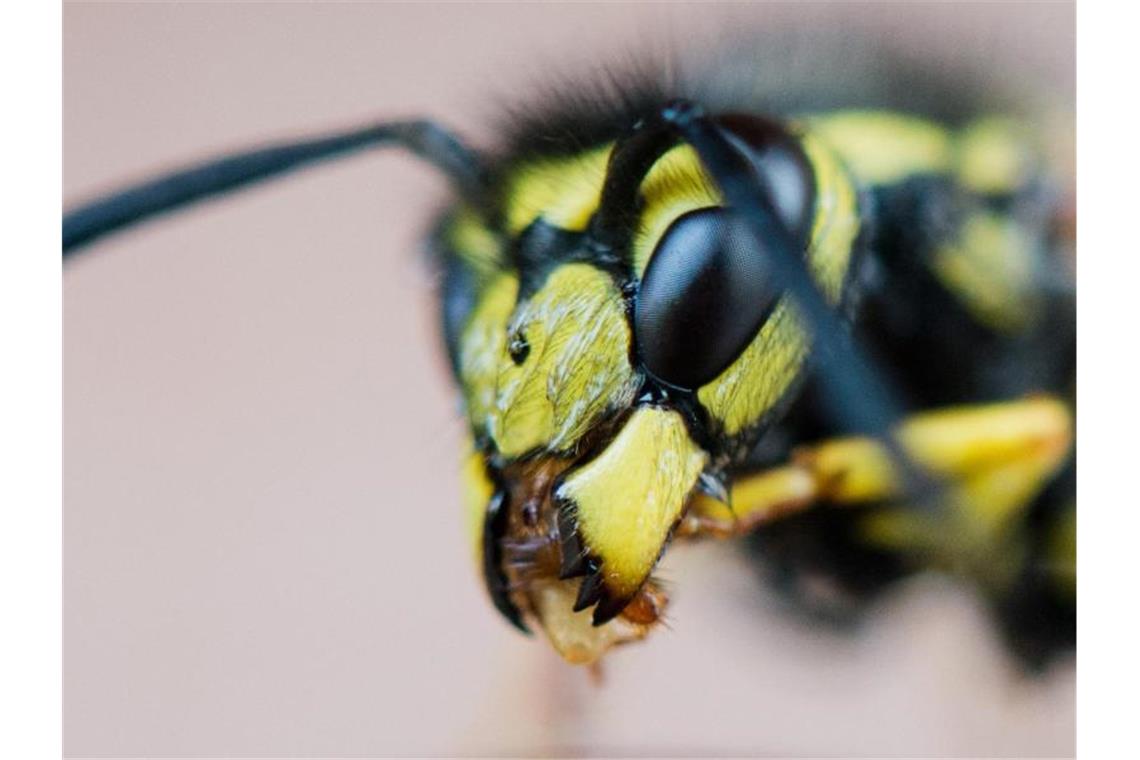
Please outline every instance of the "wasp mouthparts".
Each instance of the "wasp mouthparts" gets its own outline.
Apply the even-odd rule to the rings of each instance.
[[[630,598],[616,599],[606,592],[605,570],[584,546],[572,516],[553,494],[560,476],[574,463],[570,459],[547,458],[511,464],[497,475],[503,488],[496,534],[488,537],[495,545],[507,598],[522,618],[542,629],[560,655],[572,664],[594,664],[608,649],[623,643],[644,638],[663,613],[668,598],[651,578]]]

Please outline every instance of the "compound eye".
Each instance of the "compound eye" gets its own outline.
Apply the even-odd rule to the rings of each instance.
[[[670,386],[691,391],[708,382],[728,367],[752,340],[780,296],[773,286],[765,250],[758,248],[746,227],[724,208],[712,207],[692,211],[677,218],[662,236],[646,268],[635,303],[634,324],[635,337],[642,364],[651,375]]]
[[[759,184],[772,203],[786,229],[799,240],[806,240],[810,231],[815,200],[815,183],[811,168],[801,149],[781,124],[770,119],[751,115],[729,114],[718,118],[717,122],[729,140],[748,160]]]

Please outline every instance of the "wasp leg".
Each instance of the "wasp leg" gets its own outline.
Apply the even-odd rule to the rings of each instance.
[[[693,537],[706,536],[725,538],[747,533],[759,526],[784,516],[804,510],[816,503],[820,494],[819,484],[815,475],[807,468],[798,463],[769,469],[740,478],[732,484],[727,502],[701,492],[694,497],[684,519],[677,529],[677,537]]]
[[[897,429],[898,439],[909,458],[947,486],[940,496],[946,509],[933,511],[906,506],[908,496],[889,451],[876,439],[856,437],[834,439],[795,450],[789,464],[740,478],[730,486],[728,505],[702,493],[694,497],[684,523],[682,534],[724,537],[746,533],[763,524],[822,503],[840,507],[884,503],[898,506],[879,511],[864,525],[868,541],[893,549],[948,542],[960,545],[954,549],[974,549],[989,543],[1016,520],[1062,466],[1073,443],[1073,418],[1066,404],[1054,396],[1040,396],[1015,401],[956,407],[914,414],[906,418]]]

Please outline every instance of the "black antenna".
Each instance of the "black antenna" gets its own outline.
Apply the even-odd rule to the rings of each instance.
[[[326,159],[346,155],[364,148],[388,144],[403,147],[434,164],[450,178],[464,197],[477,206],[486,182],[485,169],[481,158],[446,129],[429,120],[383,123],[299,141],[281,143],[235,153],[165,175],[96,200],[65,213],[62,227],[62,250],[65,258],[102,236],[204,199],[223,194]]]

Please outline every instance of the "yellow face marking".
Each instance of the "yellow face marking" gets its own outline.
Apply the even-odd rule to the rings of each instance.
[[[698,399],[720,424],[728,435],[734,435],[754,424],[783,396],[800,370],[808,349],[806,335],[790,301],[783,297],[757,336],[737,360],[716,378],[698,390]],[[860,227],[856,193],[851,181],[833,153],[811,135],[803,134],[801,143],[816,176],[816,208],[808,254],[809,268],[826,297],[833,303],[838,302],[849,265],[853,246]]]
[[[503,275],[487,289],[463,334],[460,349],[460,371],[467,394],[468,412],[474,425],[488,432],[502,455],[515,458],[536,449],[558,452],[570,449],[606,411],[628,405],[640,381],[629,363],[630,335],[621,295],[609,275],[587,264],[568,264],[553,270],[540,290],[528,300],[516,306],[517,280]],[[508,342],[510,336],[523,336],[530,349],[519,365],[508,354]]]
[[[493,494],[494,486],[488,477],[482,453],[474,450],[473,444],[469,443],[469,454],[464,458],[461,473],[462,498],[468,532],[472,545],[473,555],[477,562],[481,561],[484,520],[489,502]]]
[[[885,111],[856,111],[810,116],[806,120],[811,129],[837,153],[857,180],[871,186],[892,184],[915,174],[944,173],[952,166],[954,155],[953,139],[946,130],[934,123],[917,117]]]
[[[988,117],[977,121],[970,125],[957,136],[957,177],[964,187],[982,194],[1006,194],[1013,193],[1022,188],[1030,178],[1035,162],[1034,152],[1024,129],[1016,121],[1000,117]]]
[[[644,180],[641,189],[644,205],[632,246],[633,269],[638,277],[642,276],[655,248],[670,225],[685,213],[703,208],[723,205],[722,197],[713,182],[706,174],[695,151],[689,146],[683,145],[671,149],[656,162]]]
[[[516,235],[540,217],[554,226],[571,231],[584,231],[591,216],[598,207],[612,143],[572,157],[541,160],[521,165],[508,180],[505,211],[507,230],[511,235]]]
[[[595,459],[570,475],[560,488],[559,496],[571,499],[576,507],[576,519],[585,547],[601,561],[606,588],[616,597],[632,596],[648,577],[656,563],[672,527],[681,516],[688,498],[707,459],[707,454],[692,441],[679,414],[659,408],[645,407],[635,411],[613,442]]]
[[[500,240],[483,222],[479,216],[469,209],[464,208],[457,212],[450,222],[445,234],[447,243],[470,268],[475,274],[478,282],[484,283],[496,272],[502,270],[504,263],[503,245]]]
[[[698,390],[698,399],[729,435],[735,435],[756,422],[781,398],[802,366],[807,350],[807,344],[800,321],[793,315],[793,308],[786,298],[780,301],[756,337],[737,360],[719,376]]]
[[[1038,305],[1033,268],[1037,242],[1026,227],[1010,217],[988,212],[976,212],[965,220],[956,240],[947,243],[934,250],[932,268],[942,282],[952,291],[977,321],[996,330],[1013,331],[1024,327],[1034,319]]]
[[[513,275],[501,274],[482,293],[461,335],[459,346],[459,371],[468,416],[475,430],[485,431],[496,403],[496,392],[499,369],[506,354],[506,326],[517,300],[518,281]]]

